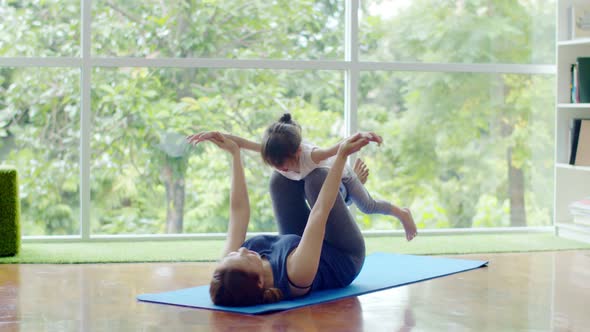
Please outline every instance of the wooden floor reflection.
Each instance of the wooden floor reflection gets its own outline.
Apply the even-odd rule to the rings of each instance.
[[[106,264],[72,265],[0,265],[0,331],[285,331],[588,331],[590,324],[590,312],[586,304],[590,299],[590,251],[566,251],[558,252],[448,256],[491,261],[488,267],[348,299],[268,315],[250,316],[135,301],[136,294],[172,290],[207,283],[214,265],[209,263]]]

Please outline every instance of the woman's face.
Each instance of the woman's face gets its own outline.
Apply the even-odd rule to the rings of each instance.
[[[225,268],[238,269],[245,272],[249,273],[253,273],[259,275],[260,279],[260,285],[263,286],[263,268],[262,259],[258,253],[254,251],[249,250],[243,247],[242,247],[235,251],[231,252],[222,259],[220,263],[220,268]]]

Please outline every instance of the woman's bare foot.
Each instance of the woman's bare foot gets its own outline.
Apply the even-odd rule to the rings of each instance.
[[[369,173],[369,169],[368,168],[362,159],[358,158],[357,158],[354,165],[353,169],[360,181],[363,185],[365,184],[368,178]]]
[[[416,226],[410,210],[407,208],[401,208],[400,218],[399,218],[404,228],[407,240],[410,241],[417,235],[417,228]]]

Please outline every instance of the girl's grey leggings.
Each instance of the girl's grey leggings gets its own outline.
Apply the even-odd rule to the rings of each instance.
[[[342,180],[343,184],[346,189],[348,197],[357,207],[362,212],[366,214],[378,214],[391,215],[393,206],[389,202],[382,200],[377,200],[373,199],[365,187],[361,182],[356,175],[353,175],[348,178]]]

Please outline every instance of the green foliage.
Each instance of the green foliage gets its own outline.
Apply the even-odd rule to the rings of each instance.
[[[360,129],[382,133],[387,147],[362,155],[380,181],[367,183],[369,190],[402,206],[411,206],[421,228],[510,226],[509,208],[498,202],[508,202],[510,186],[517,186],[506,178],[510,167],[524,174],[524,186],[517,189],[524,193],[526,209],[530,223],[548,225],[550,221],[552,198],[541,186],[552,187],[552,151],[542,151],[543,147],[552,146],[553,135],[551,106],[554,102],[553,77],[539,75],[446,73],[402,73],[372,72],[361,75],[359,111]],[[470,63],[553,63],[553,50],[536,44],[529,40],[533,30],[537,36],[553,37],[552,6],[539,6],[535,1],[491,3],[487,1],[447,2],[415,1],[389,19],[379,16],[369,17],[361,22],[363,53],[366,58],[387,60]],[[376,226],[382,218],[372,217],[365,222],[367,228]],[[380,1],[366,2],[365,11]],[[536,17],[545,17],[549,23],[543,24]],[[432,208],[425,207],[424,201],[428,201]],[[535,17],[529,21],[522,17]],[[514,43],[527,47],[514,47]]]
[[[111,2],[98,2],[95,9],[96,13],[93,20],[98,28],[93,31],[93,51],[97,54],[109,56],[235,58],[245,58],[310,59],[343,57],[343,30],[344,3],[338,0],[304,1],[293,2],[285,0],[271,1],[173,1],[163,2],[151,0],[142,2],[121,2],[116,4]],[[181,88],[188,89],[184,84]],[[190,76],[190,69],[186,74]]]
[[[23,225],[23,233],[28,235],[51,234],[71,234],[79,229],[77,217],[79,208],[78,176],[79,172],[79,106],[78,102],[79,90],[79,71],[70,69],[43,69],[33,68],[29,69],[3,71],[5,81],[9,83],[0,95],[0,104],[5,105],[1,112],[0,126],[4,129],[0,145],[0,160],[5,160],[17,168],[21,177],[20,187]],[[67,205],[72,212],[64,219],[48,218],[47,213],[57,205]],[[59,212],[57,216],[66,216]]]
[[[32,57],[37,56],[80,56],[80,1],[74,0],[45,0],[41,1],[25,0],[1,0],[0,5],[0,32],[0,55],[13,57],[20,56]]]
[[[207,261],[212,262],[218,260],[224,244],[223,240],[188,240],[184,241],[151,241],[107,242],[25,243],[17,256],[0,258],[0,264],[54,264],[97,263],[168,262],[183,262]],[[568,250],[590,250],[590,244],[566,239],[549,233],[504,234],[478,234],[434,236],[419,236],[408,246],[405,237],[401,236],[366,237],[367,254],[388,252],[421,255],[438,255],[504,252],[551,251]]]
[[[17,254],[20,249],[20,211],[19,192],[18,173],[15,167],[0,165],[0,256],[12,256]]]

